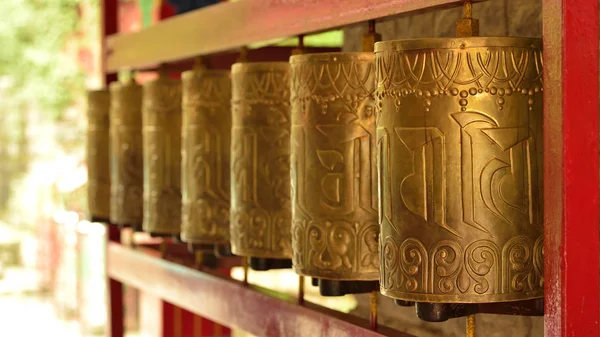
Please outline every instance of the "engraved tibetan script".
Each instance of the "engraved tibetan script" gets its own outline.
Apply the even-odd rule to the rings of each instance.
[[[377,141],[381,236],[381,269],[382,293],[405,300],[435,302],[491,302],[521,300],[543,296],[542,207],[542,122],[541,41],[534,39],[503,39],[469,38],[452,40],[392,41],[378,44],[376,48],[377,98]]]

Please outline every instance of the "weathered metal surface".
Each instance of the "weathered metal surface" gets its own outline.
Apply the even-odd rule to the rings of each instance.
[[[599,263],[598,188],[598,83],[598,1],[591,0],[561,1],[543,0],[544,75],[544,165],[545,245],[544,249],[545,273],[545,336],[558,337],[571,336],[578,337],[599,335],[600,308],[599,299],[600,286],[598,268]]]
[[[378,280],[379,276],[377,205],[377,186],[375,162],[375,134],[374,101],[375,77],[372,53],[328,53],[297,55],[290,58],[291,72],[292,136],[291,152],[293,225],[292,230],[294,271],[302,275],[334,280]]]
[[[181,108],[182,104],[181,81],[169,78],[166,74],[162,74],[157,79],[144,84],[142,112],[143,116],[144,168],[144,210],[143,229],[147,232],[159,235],[175,235],[181,232],[181,144],[182,118]]]
[[[110,172],[109,149],[109,124],[110,92],[107,90],[88,91],[87,99],[88,105],[87,157],[88,173],[88,212],[92,221],[99,221],[108,222],[110,215]]]
[[[182,193],[183,199],[181,240],[189,243],[229,245],[230,188],[231,124],[231,80],[229,71],[213,70],[194,70],[182,73],[183,105],[182,150]]]
[[[107,71],[116,71],[122,68],[136,68],[224,51],[253,43],[331,29],[346,25],[427,8],[456,5],[463,2],[458,0],[311,0],[246,0],[233,2],[225,2],[171,18],[158,24],[135,33],[115,35],[108,38],[107,45],[109,49]],[[214,33],[216,27],[219,31],[218,35]]]
[[[306,302],[302,305],[297,304],[297,298],[254,286],[245,286],[241,283],[217,274],[196,271],[158,258],[149,256],[118,244],[110,243],[107,252],[107,272],[109,276],[126,284],[157,296],[171,303],[201,316],[232,328],[242,330],[257,336],[272,337],[337,337],[341,336],[374,337],[390,336],[399,337],[412,337],[410,335],[381,326],[375,331],[369,329],[369,322],[354,316],[331,310]]]
[[[282,259],[291,258],[291,213],[290,190],[290,139],[289,62],[262,62],[260,63],[235,63],[232,68],[232,116],[233,120],[231,157],[231,241],[232,251],[235,255]]]
[[[381,259],[381,289],[384,294],[398,299],[420,302],[471,303],[511,301],[543,297],[542,118],[541,39],[500,38],[457,38],[379,42],[375,48],[377,75],[377,136],[380,185]]]
[[[111,190],[110,219],[112,223],[122,226],[131,226],[136,227],[141,226],[143,215],[143,167],[142,134],[142,115],[141,111],[142,101],[142,87],[134,82],[134,80],[126,83],[113,82],[110,86],[111,96],[110,121],[110,157],[111,179]]]

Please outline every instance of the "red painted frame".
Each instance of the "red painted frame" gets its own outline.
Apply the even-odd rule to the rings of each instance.
[[[101,69],[106,69],[108,51],[107,53],[107,37],[116,34],[118,31],[118,0],[100,0],[100,9],[102,21],[101,24],[101,56]],[[111,82],[117,80],[117,75],[113,74],[105,73],[104,80],[104,85],[107,86]]]
[[[599,336],[599,265],[598,190],[599,186],[598,147],[598,0],[543,0],[544,44],[544,114],[544,158],[545,254],[545,272],[546,301],[545,336],[571,336],[576,337]]]
[[[226,51],[245,45],[296,35],[328,30],[359,22],[429,8],[457,5],[463,0],[283,0],[244,0],[238,1],[224,2],[170,18],[161,23],[130,34],[119,34],[108,37],[107,43],[110,53],[107,58],[106,71],[116,71],[123,68],[132,68],[147,67],[153,64],[173,62],[180,59]],[[157,38],[162,42],[156,44]]]
[[[108,321],[109,325],[109,337],[124,337],[123,294],[123,288],[121,283],[109,277],[107,281],[108,285],[108,297],[109,317]],[[101,36],[101,55],[104,55],[101,59],[101,69],[105,69],[106,62],[106,36],[118,33],[118,0],[100,0],[100,9],[102,22],[100,26]],[[120,229],[113,225],[107,224],[107,242],[121,243]],[[112,82],[117,80],[117,75],[105,73],[103,77],[104,86],[107,87]]]
[[[107,251],[108,275],[132,286],[159,297],[182,308],[221,324],[245,331],[261,337],[335,337],[344,336],[367,337],[414,337],[414,336],[382,326],[376,331],[371,330],[368,321],[351,315],[324,308],[308,302],[300,305],[297,298],[270,290],[255,286],[249,286],[216,272],[200,271],[174,263],[146,253],[117,244],[110,243]],[[151,272],[152,278],[146,277]]]
[[[160,334],[154,334],[141,327],[141,331],[146,335],[152,336],[175,337],[191,336],[196,337],[227,337],[231,335],[231,328],[202,317],[182,308],[178,300],[176,305],[165,301],[163,296],[158,301],[153,308],[146,308],[153,314],[148,313],[146,322],[140,316],[140,324],[149,323],[148,320],[152,320],[152,324],[156,324]],[[169,242],[166,252],[161,250],[161,245],[135,243],[135,251],[151,259],[166,261],[182,266],[193,267],[195,263],[193,255],[188,252],[186,244]],[[240,265],[239,257],[219,259],[219,271],[226,275],[230,275],[231,267]],[[137,287],[141,295],[147,299],[155,296],[148,291],[146,287]],[[133,266],[132,270],[137,269],[138,263],[131,261],[124,265]],[[111,257],[110,244],[107,253],[107,259]],[[111,271],[110,264],[107,272],[117,279]],[[141,269],[135,272],[146,275]],[[154,276],[152,282],[157,281]]]
[[[578,337],[599,336],[600,307],[599,292],[599,221],[598,104],[598,0],[541,0],[543,4],[544,48],[544,165],[545,277],[546,299],[545,333],[547,337]],[[113,280],[110,282],[112,337],[122,336],[122,312],[119,283]],[[103,39],[116,32],[116,0],[103,0]],[[320,1],[319,13],[325,17],[341,5],[342,0]],[[354,20],[371,18],[373,13],[363,11],[354,15]],[[302,22],[293,19],[293,33],[300,33]],[[206,52],[220,50],[217,45],[199,48]],[[288,1],[285,6],[296,3],[300,12],[307,8],[298,2]],[[412,6],[419,6],[416,0],[407,0]],[[107,82],[114,80],[114,76],[106,75]],[[321,319],[326,321],[334,319],[325,315]],[[312,31],[315,27],[305,27],[304,31]],[[165,59],[176,59],[170,53]],[[105,60],[103,69],[110,69]]]
[[[109,329],[110,333],[109,337],[123,337],[125,332],[124,325],[124,312],[123,289],[122,284],[117,280],[109,277],[108,282],[109,292],[108,290],[109,298]],[[108,238],[107,243],[120,243],[120,229],[113,225],[107,223]],[[107,271],[106,275],[108,275]]]

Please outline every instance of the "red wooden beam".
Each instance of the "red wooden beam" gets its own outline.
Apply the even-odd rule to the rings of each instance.
[[[599,186],[598,139],[598,0],[543,0],[544,56],[544,157],[545,257],[545,287],[546,305],[545,330],[546,336],[575,337],[599,336],[599,245],[598,190]]]
[[[141,68],[156,64],[175,61],[200,55],[204,55],[225,51],[245,45],[274,39],[327,30],[351,24],[417,10],[460,4],[463,0],[281,0],[245,0],[234,2],[224,2],[170,18],[158,24],[134,33],[111,36],[108,40],[109,53],[107,71],[117,71],[122,68]]]
[[[247,55],[248,62],[287,62],[295,47],[273,46],[269,46],[260,48],[248,50]],[[239,52],[224,52],[210,55],[204,57],[204,61],[207,68],[212,69],[230,70],[232,65],[239,59]],[[181,72],[192,69],[195,62],[194,60],[186,60],[165,64],[169,72]],[[304,50],[307,53],[316,53],[337,52],[341,51],[341,48],[323,47],[305,47]],[[158,70],[159,64],[136,69],[140,71],[154,71]]]
[[[155,257],[144,254],[118,244],[110,243],[107,254],[108,274],[115,279],[161,298],[180,307],[221,324],[248,332],[254,335],[264,337],[337,337],[342,336],[365,337],[412,337],[404,333],[380,326],[377,331],[370,330],[368,321],[309,303],[298,305],[296,298],[258,287],[246,286],[239,282],[215,273],[201,272]]]

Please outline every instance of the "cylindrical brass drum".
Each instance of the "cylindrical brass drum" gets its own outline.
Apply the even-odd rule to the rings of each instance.
[[[112,223],[122,226],[130,226],[140,230],[142,224],[143,210],[143,162],[142,139],[142,115],[141,111],[142,101],[142,87],[132,80],[126,83],[115,82],[111,84],[110,133],[111,196],[110,217]]]
[[[326,53],[297,55],[290,58],[291,70],[292,135],[291,142],[291,159],[293,224],[292,228],[293,266],[297,273],[322,279],[335,280],[379,280],[377,204],[377,182],[376,177],[374,96],[375,76],[372,53]]]
[[[237,63],[232,66],[232,111],[233,127],[232,131],[231,202],[231,238],[232,252],[237,255],[271,259],[291,259],[291,214],[290,191],[290,139],[289,62],[265,62],[263,63]]]
[[[183,198],[182,219],[182,240],[191,244],[204,245],[229,245],[230,183],[231,105],[231,79],[229,71],[211,70],[191,70],[183,73],[182,79],[183,89],[182,167],[182,194]]]
[[[182,114],[181,81],[168,78],[164,73],[157,79],[144,84],[143,107],[144,177],[144,209],[143,230],[153,235],[178,235],[181,230],[181,146]]]
[[[110,214],[110,173],[109,150],[109,122],[110,94],[108,90],[97,90],[95,91],[89,91],[87,96],[88,108],[88,131],[87,154],[88,176],[88,210],[91,221],[105,222],[109,222]]]
[[[543,297],[542,127],[542,40],[529,38],[467,38],[390,41],[377,43],[375,48],[377,77],[377,131],[381,236],[381,289],[383,294],[406,301],[443,303],[467,303],[502,302]]]

